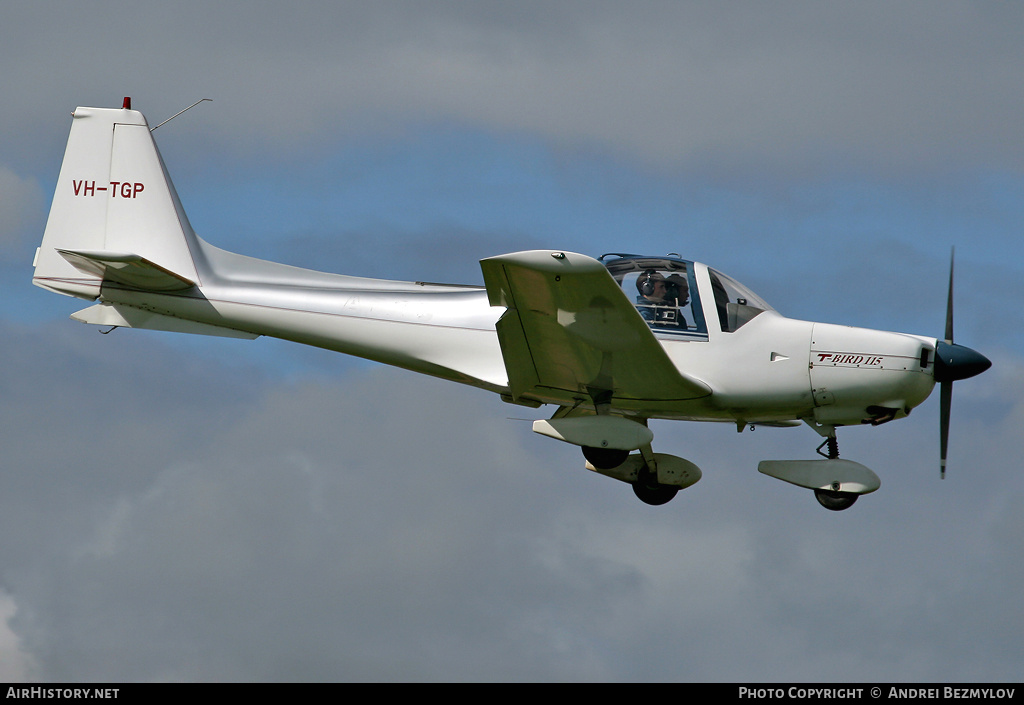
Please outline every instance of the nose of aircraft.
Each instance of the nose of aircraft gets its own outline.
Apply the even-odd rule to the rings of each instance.
[[[968,347],[939,340],[936,345],[936,356],[934,370],[935,381],[941,383],[962,380],[978,375],[990,368],[992,363],[982,354]]]

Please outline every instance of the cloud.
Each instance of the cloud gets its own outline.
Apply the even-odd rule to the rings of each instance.
[[[705,478],[662,509],[640,504],[625,485],[584,471],[577,449],[532,435],[521,411],[482,392],[375,366],[332,377],[284,379],[164,345],[162,336],[124,330],[108,337],[69,323],[42,329],[8,326],[8,363],[3,374],[5,467],[0,562],[21,656],[42,680],[818,680],[825,671],[837,678],[998,680],[1014,677],[1021,625],[1002,613],[1016,599],[1018,539],[1011,511],[1021,484],[1006,475],[1020,444],[1010,437],[1020,404],[991,430],[961,426],[953,448],[990,472],[957,471],[943,484],[934,479],[931,428],[924,418],[843,434],[843,454],[877,467],[884,487],[845,514],[825,513],[808,493],[755,473],[759,457],[805,457],[817,440],[807,429],[736,433],[734,427],[660,422],[654,426],[659,450],[685,455],[704,467]],[[981,377],[981,398],[1008,399],[1012,391]],[[220,341],[244,358],[261,342]]]
[[[737,276],[789,315],[940,332],[949,242],[958,243],[958,338],[994,359],[990,373],[957,385],[949,476],[937,480],[937,401],[886,427],[841,430],[841,453],[877,469],[884,487],[843,514],[824,512],[808,493],[755,472],[762,458],[810,457],[820,439],[806,428],[737,433],[734,426],[654,422],[657,450],[685,456],[703,467],[704,479],[661,509],[644,506],[620,483],[584,471],[578,449],[530,434],[525,412],[482,392],[275,341],[241,342],[120,330],[108,336],[63,319],[74,303],[27,286],[27,270],[11,268],[0,396],[0,622],[14,677],[68,680],[1014,680],[1019,674],[1020,496],[1021,359],[1014,338],[1019,152],[1020,95],[1005,88],[1020,66],[1019,8],[958,3],[828,7],[813,4],[537,3],[306,3],[291,7],[196,3],[164,7],[112,2],[61,6],[62,23],[33,4],[8,3],[0,30],[0,55],[21,66],[0,115],[7,141],[0,143],[9,250],[33,217],[33,185],[55,177],[74,104],[116,104],[128,93],[155,123],[203,95],[216,98],[156,133],[194,223],[216,245],[266,257],[290,246],[305,265],[389,277],[473,280],[477,257],[547,242],[577,249],[684,250]],[[20,305],[35,294],[50,308]]]
[[[817,174],[839,166],[900,174],[986,168],[1020,169],[1023,157],[1016,131],[1024,104],[1013,87],[1022,50],[1017,38],[1024,16],[1015,5],[985,6],[957,2],[843,7],[808,4],[632,3],[628,9],[617,3],[475,3],[310,3],[289,7],[187,4],[174,10],[111,2],[103,13],[95,6],[62,6],[60,27],[29,5],[14,6],[4,51],[32,68],[17,77],[17,93],[37,106],[68,111],[67,102],[114,104],[127,92],[156,120],[203,96],[217,101],[172,129],[180,133],[217,133],[236,153],[276,146],[321,148],[326,136],[393,129],[420,122],[453,121],[500,131],[528,131],[569,146],[588,145],[664,165],[730,171],[743,167]],[[23,109],[11,101],[0,115],[6,129],[28,127]]]
[[[35,671],[35,665],[30,657],[23,649],[17,635],[11,628],[10,623],[17,611],[17,606],[12,598],[4,592],[0,592],[0,679],[8,683],[27,682],[33,679]]]
[[[21,255],[28,242],[26,236],[26,226],[40,221],[43,202],[43,195],[38,183],[32,177],[22,177],[11,170],[0,166],[0,256],[7,257],[14,253]]]

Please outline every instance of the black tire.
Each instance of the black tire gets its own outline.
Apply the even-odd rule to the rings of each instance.
[[[642,484],[638,482],[632,485],[635,494],[641,501],[649,505],[658,506],[665,504],[674,498],[679,489],[678,487],[662,485],[650,486]]]
[[[626,460],[629,455],[629,450],[591,447],[583,446],[582,451],[585,458],[593,467],[604,470],[611,469],[619,466]]]
[[[859,495],[851,493],[817,489],[814,492],[816,498],[821,505],[827,509],[833,511],[841,511],[849,508],[855,503]]]
[[[646,465],[641,471],[636,482],[632,485],[635,495],[643,502],[649,505],[658,506],[665,504],[673,499],[680,488],[675,486],[659,484]]]

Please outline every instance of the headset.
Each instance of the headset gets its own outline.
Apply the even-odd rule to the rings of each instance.
[[[655,282],[664,280],[663,276],[658,276],[654,270],[645,270],[637,280],[637,287],[640,293],[645,297],[653,294],[655,290]]]

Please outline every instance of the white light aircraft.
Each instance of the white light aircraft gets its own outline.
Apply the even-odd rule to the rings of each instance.
[[[533,431],[581,447],[588,469],[630,484],[643,502],[661,505],[702,476],[693,462],[653,451],[649,419],[730,422],[738,427],[808,425],[825,440],[817,448],[820,459],[761,461],[758,471],[810,490],[827,509],[843,510],[881,485],[878,476],[862,464],[839,458],[836,431],[840,426],[884,423],[907,416],[940,383],[940,468],[945,471],[952,382],[981,373],[992,364],[981,354],[953,342],[951,265],[945,336],[941,339],[787,319],[741,284],[708,266],[674,256],[606,255],[598,259],[566,251],[517,252],[481,260],[485,287],[380,280],[317,272],[226,252],[196,237],[178,199],[144,116],[125,99],[123,109],[77,108],[41,246],[35,255],[33,283],[49,290],[95,302],[71,317],[85,323],[254,339],[264,335],[337,351],[489,390],[512,404],[556,407],[550,419],[534,421]]]

